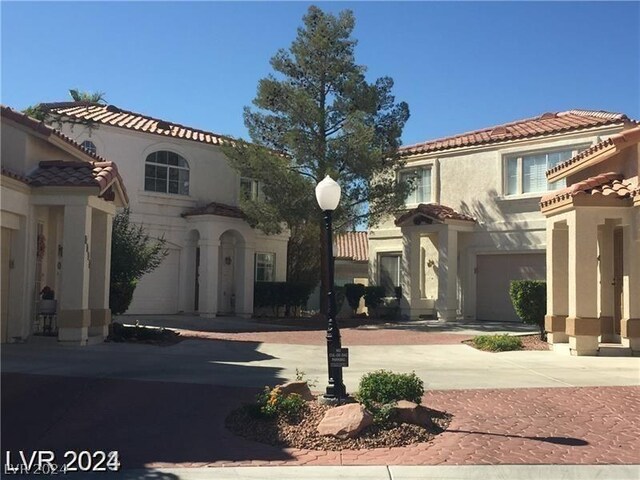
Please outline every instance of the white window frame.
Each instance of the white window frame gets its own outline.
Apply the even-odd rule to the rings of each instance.
[[[248,200],[254,201],[263,199],[263,194],[261,184],[258,180],[253,179],[249,177],[240,177],[240,196],[242,199],[243,191],[243,183],[249,186],[250,192],[250,196]]]
[[[273,252],[255,252],[254,269],[254,282],[272,282],[276,281],[276,254]],[[264,266],[270,267],[271,273],[271,279],[258,279],[258,267],[260,263]],[[265,260],[259,260],[260,256],[267,256],[271,258],[270,264],[263,261]]]
[[[578,146],[574,145],[568,145],[545,149],[504,154],[502,161],[502,173],[503,183],[502,181],[503,195],[506,198],[530,197],[543,196],[546,192],[566,187],[566,179],[550,184],[547,182],[547,188],[544,190],[531,191],[525,192],[523,187],[524,183],[524,177],[523,164],[526,157],[541,155],[547,155],[555,153],[571,151],[570,159],[589,146],[582,145]],[[516,161],[516,192],[509,192],[509,167],[512,161]],[[545,171],[554,166],[549,164],[547,158],[547,166]]]
[[[390,251],[388,252],[378,252],[377,257],[377,280],[378,280],[377,284],[380,286],[384,286],[382,280],[382,257],[396,257],[398,270],[397,277],[397,286],[395,283],[393,287],[401,287],[402,277],[402,252],[394,251]],[[384,292],[388,296],[395,296],[395,292]]]
[[[144,191],[148,192],[171,195],[189,196],[190,186],[190,170],[188,161],[179,153],[165,149],[160,149],[149,153],[145,158],[144,166],[143,185]],[[165,189],[161,191],[147,188],[147,166],[149,165],[158,168],[166,168]],[[171,165],[167,163],[160,163],[153,160],[149,160],[151,156],[163,152],[177,156],[180,164],[180,159],[185,165]],[[186,172],[186,179],[182,179],[184,189],[183,190],[178,182],[178,192],[170,192],[169,190],[170,176],[173,171],[177,172],[179,178],[181,172]],[[156,177],[151,177],[156,181],[159,179]]]
[[[433,178],[434,170],[432,164],[428,164],[424,165],[416,165],[412,167],[406,168],[399,172],[398,182],[406,181],[404,177],[419,172],[428,171],[428,181],[426,185],[428,185],[428,198],[418,201],[416,196],[418,189],[417,187],[409,194],[405,200],[405,206],[416,206],[422,203],[432,203],[434,194],[433,183]]]

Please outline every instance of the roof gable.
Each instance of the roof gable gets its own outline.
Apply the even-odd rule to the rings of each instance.
[[[400,226],[410,220],[413,220],[413,224],[417,225],[424,224],[440,223],[444,223],[448,220],[456,220],[468,222],[475,222],[474,218],[463,213],[458,212],[449,206],[432,203],[420,204],[415,208],[408,210],[397,217],[395,221],[395,226]]]

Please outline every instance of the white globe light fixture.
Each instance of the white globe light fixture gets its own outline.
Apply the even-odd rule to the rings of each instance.
[[[328,174],[321,182],[319,182],[315,189],[316,197],[318,204],[323,211],[332,211],[336,209],[339,203],[341,195],[341,189],[338,183],[333,180]]]

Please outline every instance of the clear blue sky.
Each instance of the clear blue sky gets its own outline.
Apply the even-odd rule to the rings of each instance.
[[[402,137],[407,144],[536,115],[544,112],[578,108],[619,111],[640,119],[640,2],[492,3],[383,2],[315,3],[331,13],[350,7],[356,15],[357,62],[368,67],[368,80],[385,75],[394,77],[396,98],[408,102],[412,114]],[[37,102],[66,100],[68,88],[106,92],[109,104],[223,134],[246,137],[241,110],[254,98],[258,81],[270,72],[269,59],[280,48],[289,46],[310,2],[86,3],[11,3],[2,1],[2,47],[1,103],[20,109]]]

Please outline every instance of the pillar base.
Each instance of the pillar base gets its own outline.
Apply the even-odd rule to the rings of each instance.
[[[88,327],[59,327],[58,332],[58,341],[71,344],[82,345],[82,346],[87,345],[89,335],[88,331]]]
[[[109,325],[102,325],[100,326],[92,326],[88,328],[88,335],[91,337],[100,337],[104,340],[109,334]]]
[[[594,335],[573,335],[569,337],[570,354],[576,356],[598,356],[599,346],[598,336]]]
[[[439,321],[446,322],[453,322],[457,321],[457,310],[444,310],[440,311],[437,311],[437,317]]]
[[[621,340],[622,346],[630,349],[633,356],[640,356],[640,337],[633,337],[627,338],[623,337]]]
[[[556,332],[558,331],[554,332],[548,332],[547,335],[547,342],[550,344],[565,344],[569,342],[569,337],[566,333],[562,332]]]

